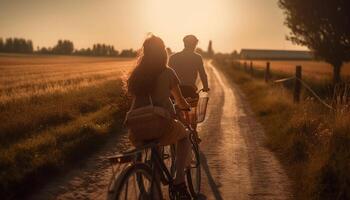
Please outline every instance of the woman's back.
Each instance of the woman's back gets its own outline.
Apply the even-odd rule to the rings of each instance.
[[[168,110],[171,114],[175,113],[173,106],[170,99],[171,93],[171,89],[180,83],[176,74],[173,69],[166,67],[163,71],[157,78],[153,91],[150,95],[155,105],[162,107]],[[147,95],[145,96],[136,96],[136,100],[135,107],[139,107],[144,106],[150,103],[149,97]]]

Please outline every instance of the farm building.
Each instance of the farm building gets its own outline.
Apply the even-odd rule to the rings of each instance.
[[[314,58],[311,51],[303,51],[283,50],[274,50],[254,49],[242,49],[240,53],[240,58],[243,59],[262,59],[283,60],[309,60]]]

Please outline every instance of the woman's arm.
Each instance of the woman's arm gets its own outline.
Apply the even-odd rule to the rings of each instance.
[[[190,109],[191,107],[187,102],[183,96],[180,89],[178,84],[171,89],[171,93],[175,99],[176,104],[178,105],[180,109]]]

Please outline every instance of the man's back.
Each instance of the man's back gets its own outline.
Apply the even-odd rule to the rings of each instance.
[[[199,73],[204,88],[208,88],[208,84],[207,77],[203,64],[203,62],[202,57],[198,54],[192,51],[186,49],[182,51],[171,56],[169,60],[169,66],[174,69],[178,76],[180,80],[181,85],[187,85],[196,87],[196,80]]]

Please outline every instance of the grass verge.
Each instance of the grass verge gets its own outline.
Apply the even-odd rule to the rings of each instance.
[[[350,114],[345,108],[335,112],[331,112],[317,103],[311,98],[307,98],[297,105],[292,103],[292,94],[289,89],[281,86],[267,84],[258,76],[252,76],[238,68],[223,64],[214,64],[218,69],[223,71],[232,81],[240,87],[245,94],[252,109],[263,126],[267,136],[266,144],[279,155],[294,183],[295,199],[350,199]]]

